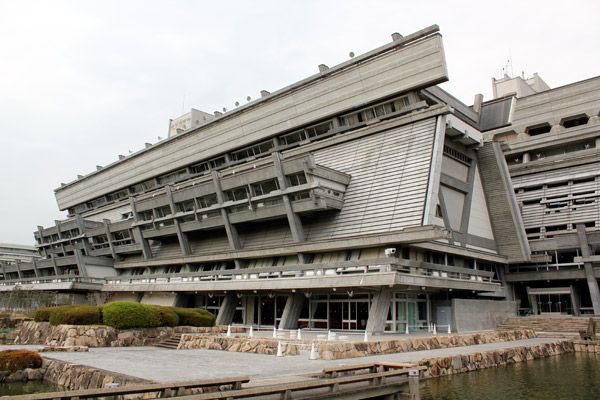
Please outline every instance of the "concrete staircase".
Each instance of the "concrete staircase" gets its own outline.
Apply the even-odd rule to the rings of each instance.
[[[159,347],[169,349],[177,349],[179,344],[181,340],[181,334],[174,334],[162,342],[159,343],[154,346]]]
[[[540,316],[518,317],[509,318],[497,327],[498,330],[531,329],[535,331],[538,337],[551,337],[570,338],[579,337],[579,331],[588,329],[589,317],[584,317],[564,316]],[[594,318],[598,321],[600,319]]]

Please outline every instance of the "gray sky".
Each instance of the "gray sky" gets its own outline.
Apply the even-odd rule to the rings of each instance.
[[[392,31],[407,34],[436,23],[442,31],[451,81],[442,86],[469,105],[477,91],[491,97],[491,76],[498,77],[510,57],[515,74],[538,72],[552,88],[600,74],[600,1],[540,1],[326,1],[239,1],[217,2],[176,0],[168,1],[58,1],[0,0],[0,242],[31,244],[37,224],[47,226],[66,215],[57,209],[52,189],[117,158],[167,135],[168,121],[193,107],[209,112],[244,102],[247,95],[257,98],[261,89],[273,91],[317,72],[317,64],[334,65],[346,60],[350,51],[359,54],[389,42]]]

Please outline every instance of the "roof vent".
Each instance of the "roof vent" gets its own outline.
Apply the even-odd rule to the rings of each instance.
[[[150,143],[146,142],[145,144],[145,148],[149,148],[153,145]]]
[[[320,64],[318,67],[320,73],[322,73],[326,72],[329,68],[328,66],[324,64]]]
[[[393,41],[398,41],[404,38],[403,37],[403,36],[397,32],[393,33],[391,35]]]
[[[266,97],[270,95],[270,92],[266,90],[262,90],[260,91],[261,97]]]

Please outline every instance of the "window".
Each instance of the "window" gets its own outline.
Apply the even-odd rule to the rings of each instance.
[[[589,120],[589,119],[586,114],[582,114],[578,115],[565,118],[561,121],[561,125],[566,128],[570,128],[578,126],[587,124]]]
[[[149,221],[153,219],[153,215],[152,210],[147,210],[139,212],[138,213],[138,218],[143,221]]]
[[[304,171],[303,171],[295,173],[286,176],[289,186],[297,186],[302,185],[307,183],[307,179],[305,174]]]
[[[269,140],[243,149],[235,152],[231,152],[231,160],[242,160],[250,157],[254,157],[268,152],[273,148],[273,141]]]
[[[275,190],[279,190],[279,185],[277,179],[268,180],[252,184],[251,186],[254,196],[259,196],[268,194]]]
[[[293,201],[297,201],[307,199],[311,198],[310,197],[310,195],[308,191],[306,192],[302,192],[296,193],[291,196],[291,200]]]
[[[180,202],[175,204],[176,208],[178,212],[187,212],[194,211],[195,204],[194,200],[185,200],[187,201]]]
[[[187,171],[184,169],[182,169],[162,176],[158,178],[158,180],[160,184],[166,184],[175,182],[182,179],[187,175]]]
[[[141,193],[151,189],[155,187],[156,185],[155,181],[153,180],[148,180],[141,183],[134,185],[130,188],[132,193]]]
[[[306,129],[306,134],[307,134],[309,138],[315,138],[319,136],[323,135],[329,132],[333,127],[333,125],[331,121],[327,121],[327,122],[316,125],[313,126]]]
[[[302,141],[306,139],[305,133],[304,130],[299,130],[301,131],[296,131],[279,137],[279,143],[282,145],[288,145]]]
[[[220,156],[222,157],[218,157],[209,161],[209,164],[212,169],[216,169],[225,164],[226,162],[226,160],[224,156]]]
[[[471,158],[459,151],[446,145],[444,145],[443,151],[444,155],[446,155],[456,160],[466,164],[469,165],[471,164]]]
[[[114,201],[125,198],[129,196],[128,190],[127,189],[123,189],[123,190],[118,191],[107,195],[107,200],[110,201]]]
[[[122,231],[117,231],[112,234],[114,238],[114,240],[125,240],[130,239],[130,234],[128,230],[120,230]]]
[[[244,185],[243,187],[240,187],[225,191],[224,190],[225,200],[228,201],[234,201],[243,200],[248,198],[248,194],[247,189]]]
[[[218,203],[216,194],[210,194],[201,197],[197,199],[199,207],[202,208],[207,208]]]
[[[171,214],[171,211],[170,206],[162,206],[155,209],[155,213],[157,217],[157,218],[161,218],[167,216]]]
[[[532,125],[534,126],[527,127],[525,131],[528,135],[533,136],[544,134],[550,132],[552,126],[548,123],[541,123],[543,124]]]
[[[209,170],[209,166],[208,162],[204,162],[202,163],[196,164],[191,166],[190,169],[191,173],[194,174],[199,174],[205,172]]]

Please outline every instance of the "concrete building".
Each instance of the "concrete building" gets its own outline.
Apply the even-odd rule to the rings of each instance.
[[[40,257],[35,246],[8,244],[0,243],[0,279],[5,279],[5,273],[6,267],[13,267],[19,271],[18,266],[22,263],[31,263],[33,259],[40,259]]]
[[[192,108],[189,112],[182,115],[174,119],[169,119],[169,128],[168,137],[171,137],[202,125],[214,118],[214,116],[205,112]]]
[[[479,95],[474,106],[466,106],[436,85],[448,79],[441,35],[436,25],[406,36],[392,34],[392,42],[330,68],[321,64],[317,74],[272,93],[263,90],[261,98],[184,131],[59,187],[55,192],[59,208],[68,212],[68,218],[50,227],[39,227],[34,235],[43,260],[21,266],[19,274],[9,267],[0,291],[20,290],[97,291],[109,300],[126,299],[152,303],[209,308],[217,314],[217,322],[267,326],[402,332],[424,328],[431,322],[458,330],[493,327],[496,320],[515,313],[519,303],[526,305],[518,268],[534,268],[548,258],[532,239],[528,214],[522,204],[517,167],[505,160],[513,156],[513,147],[529,114],[518,105],[561,89],[520,97],[503,97],[484,103]],[[583,236],[595,247],[595,227],[581,221],[588,234],[575,232],[576,221],[571,219],[563,233],[572,241]],[[579,262],[592,267],[597,257],[580,245]],[[600,90],[586,96],[597,109]],[[541,79],[532,81],[536,92],[544,89]],[[547,112],[542,106],[533,112],[536,120]]]
[[[600,314],[600,297],[597,280],[600,275],[599,263],[600,229],[600,76],[550,90],[537,74],[531,80],[505,77],[500,84],[503,88],[493,91],[501,96],[482,105],[482,126],[486,139],[496,141],[503,151],[532,255],[532,263],[510,263],[506,276],[507,284],[521,301],[521,307],[536,314],[542,312],[579,314],[584,313]]]

